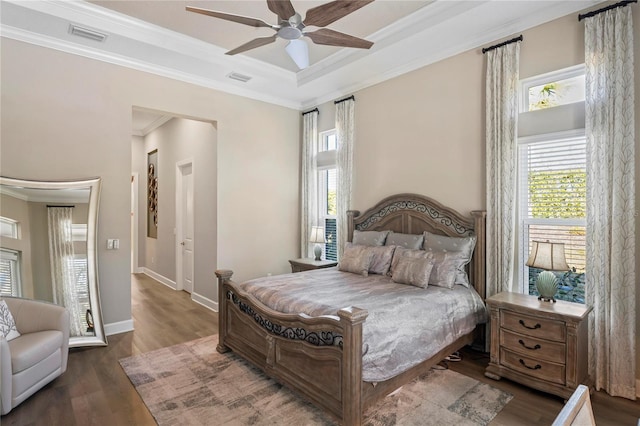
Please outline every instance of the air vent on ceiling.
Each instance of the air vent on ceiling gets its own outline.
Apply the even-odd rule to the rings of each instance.
[[[227,75],[228,78],[243,82],[244,83],[245,83],[252,79],[252,77],[235,72],[231,72],[231,73]]]
[[[75,24],[69,24],[69,33],[73,35],[89,39],[100,42],[102,42],[107,38],[107,34],[101,33],[97,31],[84,27],[79,26]]]

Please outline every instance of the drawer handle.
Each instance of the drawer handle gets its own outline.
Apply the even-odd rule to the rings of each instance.
[[[532,347],[531,346],[527,346],[523,340],[521,339],[520,338],[519,343],[525,348],[531,350],[537,350],[541,348],[542,347],[538,344]]]
[[[540,328],[542,326],[538,323],[536,323],[533,327],[527,326],[523,320],[521,319],[520,318],[519,322],[522,326],[528,329],[532,329],[532,330]]]
[[[528,369],[535,370],[540,369],[543,367],[539,364],[537,364],[533,367],[528,366],[523,360],[524,359],[519,359],[520,364],[521,364]]]

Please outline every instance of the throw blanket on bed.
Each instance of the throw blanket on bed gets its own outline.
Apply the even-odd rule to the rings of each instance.
[[[304,313],[310,316],[336,315],[339,309],[351,306],[366,309],[369,314],[363,326],[363,380],[370,382],[380,382],[391,378],[434,355],[441,349],[463,335],[472,331],[478,323],[486,322],[487,312],[481,297],[474,290],[457,285],[452,289],[430,286],[426,289],[392,282],[389,277],[381,275],[363,276],[330,268],[293,274],[288,274],[252,280],[239,285],[240,289],[251,294],[267,307],[283,313]]]

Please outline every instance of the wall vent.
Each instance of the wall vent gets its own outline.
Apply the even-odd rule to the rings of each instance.
[[[235,72],[231,72],[231,73],[227,75],[228,78],[239,81],[245,83],[252,79],[252,77]]]
[[[97,31],[84,27],[79,26],[75,24],[69,24],[69,33],[73,35],[89,39],[100,42],[102,42],[107,38],[107,34],[101,33]]]

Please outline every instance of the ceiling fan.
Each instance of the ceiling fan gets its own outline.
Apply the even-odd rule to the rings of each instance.
[[[375,0],[362,0],[356,1],[340,0],[334,1],[309,9],[304,20],[295,10],[290,0],[267,0],[269,10],[278,15],[278,24],[272,25],[260,19],[210,10],[187,6],[185,10],[256,27],[269,27],[277,32],[273,36],[257,38],[227,52],[228,55],[234,55],[252,49],[275,42],[278,37],[289,41],[285,49],[288,54],[301,70],[309,66],[308,46],[302,37],[309,37],[315,44],[368,49],[374,44],[372,42],[324,27],[361,8]],[[321,27],[314,31],[306,31],[306,27]]]

